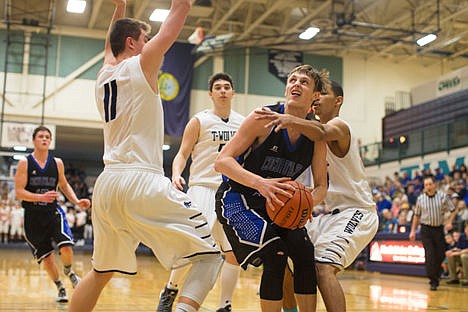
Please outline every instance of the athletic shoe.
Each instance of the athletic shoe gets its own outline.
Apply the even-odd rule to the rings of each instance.
[[[430,289],[432,291],[436,291],[437,290],[437,286],[435,284],[431,284]]]
[[[74,289],[80,281],[81,280],[73,271],[68,274],[70,275],[68,275]]]
[[[171,312],[172,310],[173,302],[174,302],[178,292],[178,289],[170,289],[166,286],[163,290],[160,295],[159,302],[157,310],[157,312]]]
[[[461,285],[464,287],[468,286],[468,281],[463,281],[462,280]]]
[[[68,299],[65,288],[60,288],[58,292],[57,300],[55,301],[63,303],[68,302]]]
[[[459,284],[459,280],[457,279],[452,279],[447,281],[446,280],[446,284],[450,284],[448,285],[453,284]]]
[[[232,310],[231,304],[226,305],[224,308],[219,308],[219,309],[215,311],[218,312],[231,312]]]

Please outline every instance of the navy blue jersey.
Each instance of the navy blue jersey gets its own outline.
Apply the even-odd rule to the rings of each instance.
[[[250,147],[248,150],[238,157],[238,162],[247,170],[265,178],[272,178],[289,177],[294,180],[311,165],[314,149],[314,142],[302,134],[298,139],[295,144],[291,143],[286,129],[281,129],[278,133],[272,129],[271,133],[267,137],[264,142],[254,148]],[[247,195],[256,193],[257,191],[230,180],[229,182],[233,190]],[[284,104],[275,104],[277,105],[266,106],[277,113],[284,113]]]
[[[25,188],[27,191],[38,194],[42,194],[50,191],[54,191],[57,189],[58,181],[58,171],[57,164],[54,157],[51,157],[49,153],[48,159],[44,168],[41,168],[32,155],[28,155],[27,160],[28,163],[27,168],[28,179],[27,180],[27,184]],[[57,200],[51,203],[41,202],[35,202],[23,201],[22,204],[25,209],[32,208],[42,208],[40,209],[48,208],[51,210],[56,210],[57,206]]]

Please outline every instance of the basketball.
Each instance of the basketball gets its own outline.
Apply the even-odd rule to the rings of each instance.
[[[303,227],[311,216],[313,205],[313,200],[311,194],[302,183],[295,181],[289,181],[288,183],[294,186],[295,190],[291,192],[293,196],[290,199],[283,195],[277,194],[277,197],[284,202],[284,206],[273,205],[275,209],[274,212],[272,209],[266,208],[268,215],[272,221],[272,222],[281,227],[289,229],[294,229]]]

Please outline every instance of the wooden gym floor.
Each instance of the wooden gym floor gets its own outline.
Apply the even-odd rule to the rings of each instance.
[[[346,297],[348,311],[447,311],[468,312],[468,287],[446,285],[443,279],[438,291],[430,291],[427,278],[413,277],[348,270],[339,275]],[[55,303],[56,289],[42,268],[33,260],[28,248],[12,249],[0,248],[0,311],[67,311],[67,304]],[[159,264],[153,256],[138,255],[139,271],[136,276],[125,276],[117,273],[104,290],[94,311],[156,311],[157,298],[169,275]],[[261,271],[255,267],[242,272],[233,299],[234,311],[242,312],[260,311],[257,293]],[[90,253],[85,251],[75,251],[74,270],[81,276],[90,270]],[[199,311],[212,312],[216,310],[219,293],[219,288],[216,284]],[[73,291],[70,282],[67,278],[65,284],[70,299]],[[324,305],[319,297],[317,311],[325,311]],[[60,268],[60,261],[57,257]]]

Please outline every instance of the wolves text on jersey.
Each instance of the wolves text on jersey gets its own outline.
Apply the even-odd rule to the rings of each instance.
[[[345,227],[344,232],[349,233],[347,234],[352,234],[359,223],[362,219],[363,217],[363,213],[358,210],[357,210],[350,219]]]

